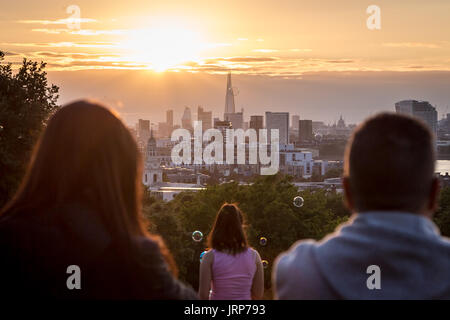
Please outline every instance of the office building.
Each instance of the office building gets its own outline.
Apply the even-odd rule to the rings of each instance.
[[[194,129],[192,127],[192,123],[191,112],[190,108],[186,106],[181,120],[182,128],[190,130]]]
[[[436,134],[437,132],[437,119],[438,117],[436,109],[427,101],[404,100],[399,102],[395,103],[395,108],[397,113],[401,113],[410,115],[420,119],[427,124],[433,133]]]
[[[314,140],[313,139],[312,120],[299,120],[298,124],[299,132],[299,142],[301,143]]]
[[[265,112],[266,120],[266,128],[268,131],[268,140],[271,141],[271,129],[279,129],[279,144],[289,144],[289,112]]]
[[[204,111],[204,109],[200,106],[198,106],[197,113],[197,120],[202,122],[202,130],[205,131],[212,128],[212,112],[210,111]]]

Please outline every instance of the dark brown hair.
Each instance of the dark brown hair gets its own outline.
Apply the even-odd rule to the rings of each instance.
[[[212,229],[208,237],[208,246],[219,251],[227,251],[233,255],[242,252],[249,247],[243,227],[244,221],[243,215],[236,203],[224,203],[218,212]]]
[[[134,247],[136,237],[141,236],[151,238],[157,242],[172,271],[176,274],[176,268],[172,258],[160,238],[149,234],[141,212],[142,176],[141,157],[134,139],[121,120],[106,108],[98,103],[81,100],[64,106],[54,114],[35,148],[28,168],[20,187],[13,198],[2,210],[0,216],[6,216],[16,214],[37,214],[53,207],[68,204],[74,201],[86,204],[98,214],[103,224],[117,244],[123,247],[123,252]]]
[[[382,113],[367,120],[357,128],[347,146],[345,158],[345,175],[348,179],[355,209],[359,212],[374,210],[393,210],[413,212],[418,212],[424,205],[430,194],[435,168],[435,157],[434,136],[425,124],[418,120],[409,116],[390,113]]]

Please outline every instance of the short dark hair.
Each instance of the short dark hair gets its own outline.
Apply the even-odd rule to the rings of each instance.
[[[233,255],[242,252],[249,247],[243,227],[244,222],[244,218],[242,213],[236,203],[224,203],[221,208],[220,208],[213,226],[208,238],[208,246],[219,251],[227,251]]]
[[[368,119],[356,129],[347,145],[345,160],[345,175],[348,179],[352,197],[354,209],[359,212],[375,210],[393,210],[413,212],[418,212],[424,205],[429,196],[434,175],[435,165],[435,155],[434,136],[425,123],[410,116],[391,113],[382,113]]]

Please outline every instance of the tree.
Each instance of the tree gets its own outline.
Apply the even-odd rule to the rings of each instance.
[[[57,101],[59,88],[54,85],[48,85],[44,62],[35,62],[25,59],[17,72],[13,72],[11,63],[3,63],[5,54],[0,51],[0,170],[1,174],[0,185],[0,208],[13,196],[23,176],[33,148],[48,119],[58,108]]]
[[[450,237],[450,188],[446,187],[441,190],[439,204],[439,208],[434,216],[434,221],[437,225],[439,227],[440,231],[443,236]]]
[[[332,168],[328,170],[327,171],[324,176],[325,179],[332,178],[337,178],[341,177],[343,173],[343,169],[339,168]]]
[[[330,195],[323,191],[311,192],[307,191],[299,192],[293,184],[290,176],[279,175],[258,177],[249,185],[240,185],[236,182],[210,186],[205,190],[197,192],[185,192],[178,194],[171,202],[165,202],[158,200],[150,205],[144,206],[144,213],[151,222],[150,231],[161,235],[172,253],[178,266],[180,278],[188,282],[195,288],[198,286],[199,254],[206,249],[206,239],[215,219],[218,210],[224,202],[237,202],[244,213],[246,220],[246,228],[249,244],[260,252],[261,258],[270,262],[265,272],[266,289],[270,287],[270,277],[274,260],[282,252],[288,249],[295,241],[307,238],[320,239],[335,229],[337,225],[345,221],[349,214],[343,205],[341,195]],[[200,230],[204,236],[202,242],[198,243],[192,240],[192,231]],[[298,208],[293,205],[293,198],[300,194],[305,200],[303,207]],[[261,246],[259,239],[264,236],[267,240],[267,245]]]

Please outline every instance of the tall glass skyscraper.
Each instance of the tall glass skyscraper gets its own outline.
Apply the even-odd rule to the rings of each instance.
[[[436,109],[427,101],[403,100],[395,104],[395,108],[397,113],[402,113],[411,115],[420,119],[428,125],[433,133],[436,134],[437,132],[437,121],[438,117]]]

